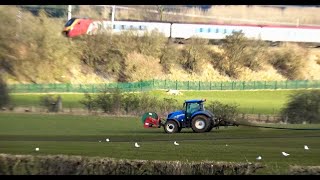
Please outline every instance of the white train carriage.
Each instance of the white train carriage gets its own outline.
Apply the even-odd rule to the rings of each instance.
[[[115,32],[115,33],[124,31],[129,30],[136,30],[141,36],[146,31],[151,32],[152,30],[156,30],[164,34],[165,37],[170,37],[170,28],[171,24],[169,23],[163,23],[145,22],[139,22],[121,21],[115,21],[113,24],[113,32]]]
[[[319,43],[320,41],[320,27],[298,27],[270,26],[264,26],[262,29],[261,35],[261,39],[265,41],[282,42],[295,42],[314,43]]]
[[[227,38],[225,37],[229,35],[230,35],[234,32],[242,31],[246,37],[250,38],[259,39],[260,37],[261,27],[257,26],[253,26],[225,25],[221,25],[199,24],[172,24],[172,28],[171,35],[172,38],[180,38],[187,39],[193,37],[197,37],[209,39],[214,39],[218,40]]]

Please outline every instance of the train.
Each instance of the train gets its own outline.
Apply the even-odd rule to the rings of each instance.
[[[62,31],[64,35],[71,38],[87,34],[88,35],[94,35],[108,30],[112,30],[112,33],[118,33],[129,30],[136,30],[139,34],[143,34],[146,31],[151,31],[156,29],[167,37],[175,39],[188,39],[192,37],[197,37],[212,40],[222,40],[235,32],[242,32],[247,38],[254,39],[259,39],[263,41],[276,42],[290,42],[307,43],[320,44],[320,26],[302,26],[280,25],[264,25],[238,24],[198,23],[163,22],[153,22],[131,21],[119,21],[99,20],[95,20],[88,18],[70,18],[65,25],[63,31]]]

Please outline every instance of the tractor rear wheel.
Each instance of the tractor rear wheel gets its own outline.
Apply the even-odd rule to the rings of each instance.
[[[207,130],[206,132],[210,132],[213,128],[214,126],[211,124]]]
[[[195,116],[192,120],[192,128],[194,132],[200,133],[207,132],[210,127],[211,127],[211,123],[209,118],[203,115],[199,115]]]
[[[176,121],[170,120],[166,122],[164,126],[164,129],[166,133],[175,133],[179,132],[179,128],[177,123],[175,122]]]
[[[206,132],[210,132],[213,128],[215,123],[214,122],[212,119],[210,122],[210,125]]]

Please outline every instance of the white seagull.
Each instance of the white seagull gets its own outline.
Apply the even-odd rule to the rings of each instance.
[[[225,145],[228,146],[228,144]]]
[[[35,151],[39,151],[39,148],[35,148]]]
[[[139,148],[140,146],[136,141],[135,143],[135,147]]]
[[[110,141],[108,137],[106,140],[106,142],[109,142]]]
[[[291,155],[285,152],[282,152],[283,156],[288,156]]]
[[[180,145],[175,141],[174,141],[174,145]]]
[[[307,150],[309,150],[309,147],[306,145],[304,145],[304,149]]]
[[[263,158],[260,156],[259,156],[255,159],[260,160]]]
[[[101,142],[101,140],[98,141]]]

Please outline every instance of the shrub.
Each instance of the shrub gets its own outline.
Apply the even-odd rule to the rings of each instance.
[[[137,52],[141,53],[142,54],[156,58],[160,57],[162,49],[162,48],[165,44],[167,40],[163,33],[158,32],[160,31],[154,30],[150,32],[148,32],[148,31],[144,33],[144,35],[138,38],[137,39]]]
[[[212,59],[211,61],[215,68],[216,68],[222,73],[234,78],[238,78],[239,74],[243,68],[243,67],[247,67],[252,70],[257,71],[261,69],[264,62],[265,56],[267,55],[267,51],[266,45],[263,41],[257,40],[253,40],[246,38],[242,32],[233,32],[233,34],[226,37],[225,42],[219,47],[223,50],[222,54],[218,53],[210,53]]]
[[[178,62],[178,60],[181,55],[181,51],[177,49],[175,45],[173,44],[169,44],[168,42],[163,48],[161,54],[159,58],[160,59],[160,63],[162,66],[165,73],[169,73],[171,68],[174,63]]]
[[[80,103],[84,105],[89,112],[93,112],[92,111],[97,109],[97,104],[95,99],[94,96],[90,95],[89,93],[85,93],[84,95],[84,99],[79,101],[81,102]]]
[[[187,42],[186,46],[182,51],[182,56],[180,61],[182,65],[187,71],[192,72],[197,72],[195,73],[201,72],[202,68],[201,70],[202,65],[207,58],[208,60],[208,50],[206,47],[207,44],[208,46],[208,40],[206,39],[199,38],[195,37],[191,37],[193,38],[190,38],[189,42]]]
[[[311,123],[320,123],[320,90],[313,90],[309,91],[303,91],[295,93],[291,95],[290,96],[288,101],[284,108],[281,111],[281,115],[283,120],[286,120],[286,118],[289,123],[300,123],[304,122]]]
[[[130,82],[138,81],[148,79],[155,79],[159,78],[163,74],[162,70],[162,66],[159,63],[159,59],[157,59],[151,56],[146,56],[142,54],[133,52],[135,53],[129,53],[125,60],[125,68],[123,71],[126,77],[126,80]]]
[[[132,114],[137,115],[137,109],[139,108],[140,98],[137,94],[131,93],[127,93],[123,95],[123,102],[122,107],[125,112],[127,113],[125,114]]]
[[[57,112],[62,111],[62,101],[61,96],[45,95],[47,96],[41,96],[40,99],[40,105],[44,107],[46,107],[48,112]]]
[[[231,121],[235,121],[237,118],[239,114],[238,108],[237,110],[238,105],[234,104],[224,104],[218,101],[214,101],[209,103],[208,104],[205,108],[212,112],[219,121],[224,121],[226,122]]]
[[[272,53],[270,56],[270,62],[278,72],[286,77],[291,80],[293,80],[304,79],[302,71],[304,69],[305,65],[306,58],[308,53],[308,50],[299,46],[291,44],[283,44],[278,50],[272,51]]]
[[[82,45],[83,50],[81,59],[84,63],[93,68],[98,72],[101,74],[106,75],[115,75],[117,76],[120,72],[122,68],[121,64],[124,60],[124,54],[114,46],[111,42],[111,38],[110,34],[106,33],[102,34],[100,34],[93,36],[89,36],[85,38],[84,37],[84,42]]]
[[[167,114],[173,111],[175,111],[179,109],[181,109],[181,105],[179,105],[177,100],[172,98],[163,98],[163,99],[160,103],[160,112],[163,114]]]

